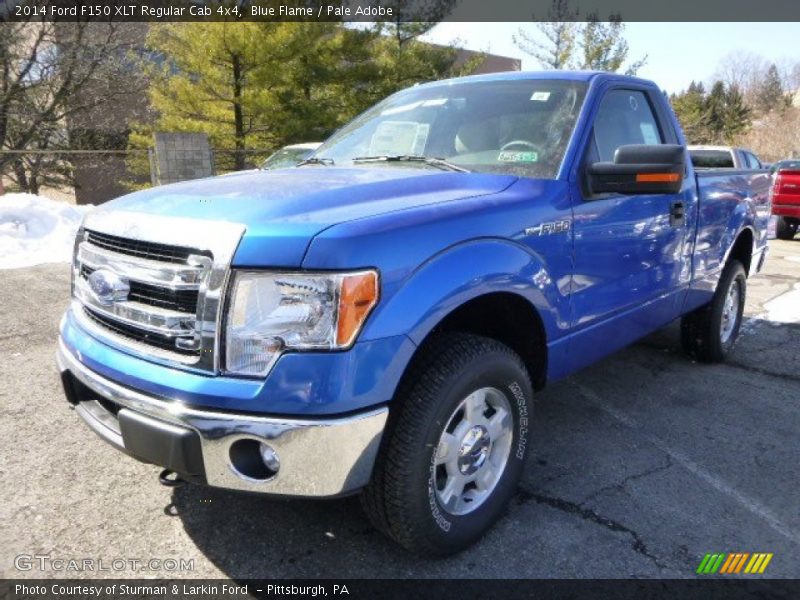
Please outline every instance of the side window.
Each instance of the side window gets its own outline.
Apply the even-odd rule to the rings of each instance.
[[[746,156],[749,168],[754,169],[761,169],[762,165],[755,155],[751,154],[753,153],[746,152],[745,155]]]
[[[738,165],[738,168],[745,169],[749,168],[749,167],[745,151],[739,150],[734,150],[734,151],[738,158],[735,162],[735,165]]]
[[[599,161],[613,161],[615,152],[620,146],[634,144],[658,145],[665,142],[646,94],[641,91],[616,89],[607,92],[601,102],[594,124],[594,150]]]

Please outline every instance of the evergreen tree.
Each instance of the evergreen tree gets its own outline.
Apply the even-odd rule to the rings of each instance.
[[[457,56],[455,48],[438,46],[421,42],[419,38],[429,31],[448,14],[455,4],[457,0],[416,0],[410,3],[403,0],[391,0],[385,5],[392,8],[393,19],[377,22],[373,30],[378,36],[375,41],[373,52],[379,67],[379,74],[376,84],[372,90],[372,100],[378,100],[398,90],[417,83],[460,73],[453,71]]]
[[[726,113],[726,95],[725,84],[721,81],[716,81],[713,85],[709,94],[706,100],[706,107],[708,118],[708,124],[709,142],[719,144],[724,142],[724,137]]]
[[[279,99],[279,93],[293,58],[292,24],[285,23],[225,22],[203,23],[160,23],[152,25],[147,38],[147,47],[157,60],[144,63],[151,75],[150,103],[157,115],[154,131],[204,132],[208,134],[219,160],[231,159],[228,168],[243,169],[247,162],[248,151],[254,148],[270,148],[280,143],[287,114]],[[132,139],[134,144],[151,145],[152,130],[145,129]]]
[[[767,71],[762,82],[760,83],[756,92],[756,98],[759,109],[765,113],[775,110],[781,111],[788,107],[787,97],[784,90],[782,81],[775,64],[772,64]]]
[[[729,86],[725,92],[725,102],[723,131],[723,137],[726,143],[730,144],[734,143],[735,139],[749,128],[751,120],[751,111],[746,105],[742,94],[737,86]]]
[[[322,140],[347,121],[387,95],[418,82],[471,72],[480,57],[458,65],[456,49],[426,44],[415,38],[431,28],[433,24],[401,22],[383,23],[368,29],[349,28],[340,23],[282,22],[257,22],[161,23],[152,25],[146,42],[150,53],[142,65],[150,77],[149,100],[156,117],[152,124],[134,127],[128,145],[133,152],[128,165],[131,172],[143,174],[150,168],[143,149],[151,146],[154,131],[201,132],[209,135],[219,170],[239,170],[258,162],[270,152],[288,143]]]
[[[692,81],[687,90],[678,94],[673,94],[670,99],[672,106],[681,125],[688,143],[693,144],[703,144],[711,142],[709,131],[709,116],[703,84]]]
[[[734,85],[727,86],[721,81],[716,81],[712,87],[711,91],[706,100],[706,109],[708,117],[708,142],[719,144],[731,144],[750,127],[751,120],[751,111],[746,105],[742,94],[738,86]]]
[[[457,65],[458,53],[454,47],[433,45],[416,39],[431,28],[433,24],[428,24],[424,27],[411,27],[424,24],[416,23],[398,23],[378,23],[373,31],[379,34],[375,39],[371,50],[378,67],[377,79],[367,92],[371,104],[401,89],[417,83],[471,73],[482,59],[479,55],[463,64]]]

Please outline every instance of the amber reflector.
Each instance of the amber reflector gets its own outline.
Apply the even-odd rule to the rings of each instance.
[[[676,173],[649,173],[645,174],[636,174],[636,182],[657,182],[662,183],[679,181],[680,174]]]
[[[378,281],[376,272],[366,272],[348,276],[343,279],[340,293],[338,322],[336,342],[338,346],[348,346],[354,339],[370,312],[377,302],[378,298]]]

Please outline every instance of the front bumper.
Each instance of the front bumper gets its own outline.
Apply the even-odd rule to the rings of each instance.
[[[140,460],[164,466],[194,481],[203,482],[215,487],[278,495],[324,497],[344,495],[363,487],[369,480],[389,409],[382,407],[342,418],[296,419],[211,411],[192,408],[179,401],[152,396],[118,384],[89,369],[59,340],[57,360],[67,396],[81,418],[102,438],[120,450]],[[231,447],[241,439],[268,443],[278,455],[281,465],[276,475],[266,478],[254,478],[237,469],[231,456]]]

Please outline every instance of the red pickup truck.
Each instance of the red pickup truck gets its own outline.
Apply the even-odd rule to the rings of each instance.
[[[777,163],[772,167],[775,177],[773,191],[772,214],[778,216],[777,230],[776,234],[779,239],[792,240],[800,227],[800,160],[785,160]]]

